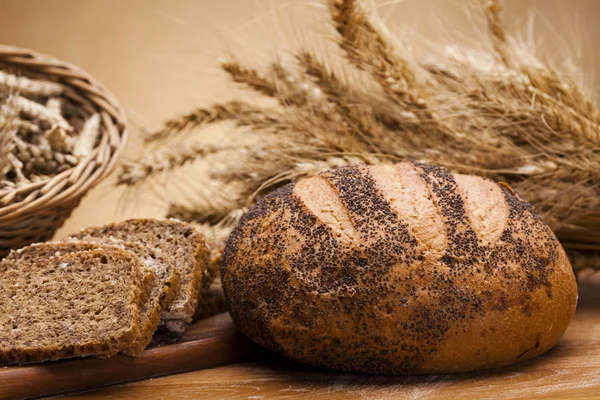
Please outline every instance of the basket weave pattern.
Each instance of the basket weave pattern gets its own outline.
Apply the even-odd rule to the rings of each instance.
[[[45,78],[59,83],[65,87],[64,96],[71,99],[86,108],[90,114],[97,112],[101,117],[101,138],[89,156],[81,160],[78,165],[44,181],[34,183],[18,188],[0,198],[0,258],[4,257],[11,249],[19,248],[34,242],[45,241],[51,238],[63,224],[88,190],[96,184],[112,170],[119,155],[125,144],[127,135],[124,113],[112,94],[87,73],[76,67],[56,59],[29,50],[0,45],[0,69],[6,69],[20,75]]]

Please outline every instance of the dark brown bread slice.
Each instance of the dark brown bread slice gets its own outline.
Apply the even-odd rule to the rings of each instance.
[[[150,343],[153,335],[159,325],[161,312],[171,304],[179,284],[179,278],[174,267],[160,254],[158,250],[151,248],[142,244],[125,241],[111,237],[101,238],[88,236],[82,239],[67,238],[64,243],[89,243],[116,246],[133,253],[139,257],[143,263],[144,267],[154,271],[154,278],[148,298],[144,303],[140,311],[140,333],[131,348],[123,350],[123,353],[132,356],[139,356]]]
[[[153,219],[132,219],[118,223],[85,229],[72,236],[80,239],[87,236],[104,237],[112,236],[116,238],[136,242],[159,249],[165,257],[170,257],[180,277],[180,286],[173,302],[168,309],[164,311],[161,317],[167,328],[180,332],[193,321],[198,305],[198,298],[201,287],[208,287],[213,280],[207,268],[208,264],[209,251],[204,236],[191,225],[174,219],[157,220]]]
[[[150,261],[144,257],[151,257],[141,246],[132,243],[128,246],[115,240],[107,240],[103,243],[97,242],[87,242],[71,239],[71,241],[42,243],[32,245],[11,253],[6,259],[11,260],[16,260],[19,267],[25,267],[33,263],[43,262],[54,257],[71,253],[116,247],[130,252],[140,260],[143,275],[142,284],[143,290],[138,324],[139,332],[131,347],[123,349],[121,353],[137,357],[149,343],[153,334],[156,330],[160,319],[159,317],[162,307],[156,304],[155,298],[157,289],[160,289],[156,269],[149,266]]]
[[[31,363],[75,357],[92,356],[108,357],[126,348],[130,347],[138,334],[138,312],[141,302],[143,274],[139,259],[128,252],[114,246],[51,257],[39,262],[28,261],[29,253],[25,251],[20,253],[14,252],[0,264],[0,327],[0,364],[9,365]]]
[[[8,260],[18,260],[18,264],[22,266],[32,263],[37,263],[40,259],[43,260],[71,253],[92,250],[103,249],[108,246],[103,244],[71,240],[73,241],[59,242],[36,243],[11,252],[5,259]],[[141,284],[143,288],[142,293],[142,303],[145,303],[152,289],[154,282],[156,273],[153,268],[149,268],[139,259],[142,270],[142,279]],[[2,270],[2,266],[0,266],[0,273]],[[138,257],[134,253],[133,257]],[[122,248],[120,245],[116,247]]]

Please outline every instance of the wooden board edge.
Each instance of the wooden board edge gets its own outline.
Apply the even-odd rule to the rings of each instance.
[[[121,355],[105,360],[90,358],[67,360],[19,368],[11,368],[0,373],[0,399],[12,400],[34,398],[89,390],[156,377],[231,364],[247,360],[259,351],[258,346],[239,333],[232,333],[226,336],[216,337],[153,348],[143,353],[140,357],[134,358]]]

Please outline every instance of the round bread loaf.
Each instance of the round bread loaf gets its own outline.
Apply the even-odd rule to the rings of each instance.
[[[576,308],[577,286],[568,258],[553,233],[527,202],[507,186],[480,177],[454,174],[444,167],[415,163],[402,163],[392,166],[352,166],[340,168],[284,186],[252,207],[231,235],[222,257],[222,281],[232,317],[241,331],[255,342],[297,361],[349,371],[408,374],[461,372],[502,366],[532,358],[552,348],[567,328]]]

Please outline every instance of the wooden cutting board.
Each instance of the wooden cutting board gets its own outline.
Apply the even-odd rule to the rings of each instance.
[[[183,335],[163,334],[156,337],[151,348],[147,349],[140,357],[134,358],[120,355],[104,360],[89,358],[73,359],[25,366],[0,368],[0,399],[20,399],[52,395],[69,392],[88,390],[118,383],[128,382],[187,371],[209,368],[247,360],[260,351],[257,346],[237,332],[228,313],[222,313],[211,318],[195,322]]]

